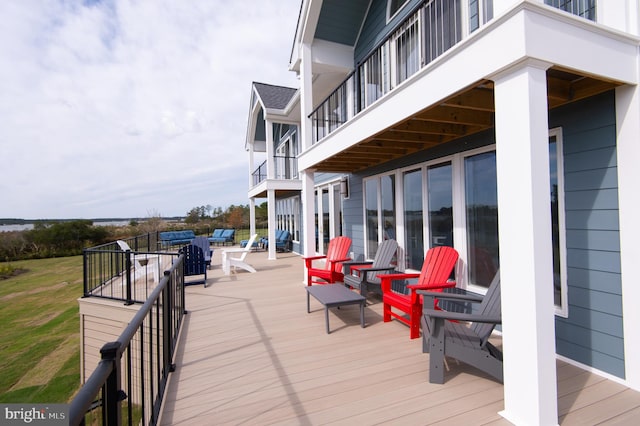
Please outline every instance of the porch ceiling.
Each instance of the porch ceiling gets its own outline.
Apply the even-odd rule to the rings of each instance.
[[[492,81],[484,80],[446,99],[442,103],[425,109],[390,127],[355,144],[349,148],[314,165],[314,170],[322,172],[356,172],[464,137],[489,129],[494,127],[494,93]],[[621,84],[557,68],[550,68],[547,73],[548,104],[550,109],[613,89]]]

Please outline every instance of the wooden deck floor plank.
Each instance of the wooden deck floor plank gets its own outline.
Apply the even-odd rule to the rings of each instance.
[[[302,262],[295,254],[285,254],[276,261],[268,261],[264,253],[252,253],[249,261],[259,272],[255,274],[240,272],[230,277],[221,275],[214,252],[214,266],[209,275],[211,285],[187,287],[187,316],[176,358],[177,370],[171,375],[161,418],[162,425],[256,424],[299,425],[334,424],[488,424],[499,426],[509,423],[496,413],[503,407],[503,387],[472,367],[450,360],[450,371],[446,372],[444,386],[428,383],[428,354],[421,353],[421,339],[410,340],[408,327],[396,321],[382,323],[382,305],[378,297],[371,297],[365,311],[366,327],[360,328],[358,308],[351,306],[329,312],[331,334],[325,334],[324,308],[312,298],[311,313],[306,313],[306,292],[303,285]],[[621,394],[622,390],[602,385],[610,382],[561,361],[557,363],[560,401],[566,421],[600,418],[594,412],[608,412],[609,419],[620,424],[637,414],[636,392],[630,391],[631,399]]]

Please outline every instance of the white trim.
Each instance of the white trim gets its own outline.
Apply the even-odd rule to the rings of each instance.
[[[599,376],[630,388],[630,383],[624,379],[610,374],[603,371],[581,363],[579,362],[561,355],[556,354],[556,358],[561,361],[581,369],[588,372]]]
[[[407,4],[410,0],[405,0],[391,16],[390,12],[391,14],[391,0],[387,0],[386,15],[386,22],[387,24],[397,16],[400,12]]]
[[[567,255],[566,232],[566,211],[565,207],[564,168],[563,139],[562,127],[549,129],[549,138],[556,137],[557,180],[558,188],[558,216],[559,238],[560,273],[561,283],[561,306],[555,306],[555,314],[561,317],[568,318],[569,314],[567,270]]]

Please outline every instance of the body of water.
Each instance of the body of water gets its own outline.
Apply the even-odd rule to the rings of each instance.
[[[24,224],[20,224],[0,225],[0,232],[22,231],[26,230],[30,230],[34,228],[34,223],[26,223]],[[92,223],[97,226],[126,226],[131,222],[128,220],[120,220],[118,221],[98,221]]]

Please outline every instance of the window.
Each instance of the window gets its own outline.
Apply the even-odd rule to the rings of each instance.
[[[556,314],[566,317],[568,316],[567,291],[566,252],[566,238],[564,198],[562,139],[562,134],[560,129],[550,130],[549,143],[550,173],[551,210],[552,226],[553,271],[554,299],[554,303],[556,307]]]
[[[367,258],[373,259],[377,250],[378,244],[378,179],[372,179],[365,182],[365,207],[366,229],[366,250]]]
[[[388,21],[393,18],[400,9],[406,4],[408,0],[388,0],[387,7],[387,19]]]
[[[393,239],[397,241],[396,202],[396,174],[389,174],[376,177],[364,181],[365,198],[364,203],[365,207],[366,229],[365,254],[368,259],[372,259],[375,257],[380,241],[388,239]],[[394,256],[392,263],[396,264],[397,260]],[[398,244],[402,244],[401,240]]]
[[[452,167],[450,162],[428,167],[427,171],[429,214],[429,248],[437,246],[448,246],[453,247],[453,210],[452,187]]]
[[[404,202],[404,210],[405,248],[405,269],[421,270],[424,259],[424,246],[423,227],[424,221],[423,216],[422,169],[418,169],[405,172],[403,176]]]
[[[487,288],[491,282],[499,266],[498,231],[497,181],[496,170],[496,155],[495,151],[465,157],[464,162],[465,201],[467,249],[467,256],[469,283]]]

